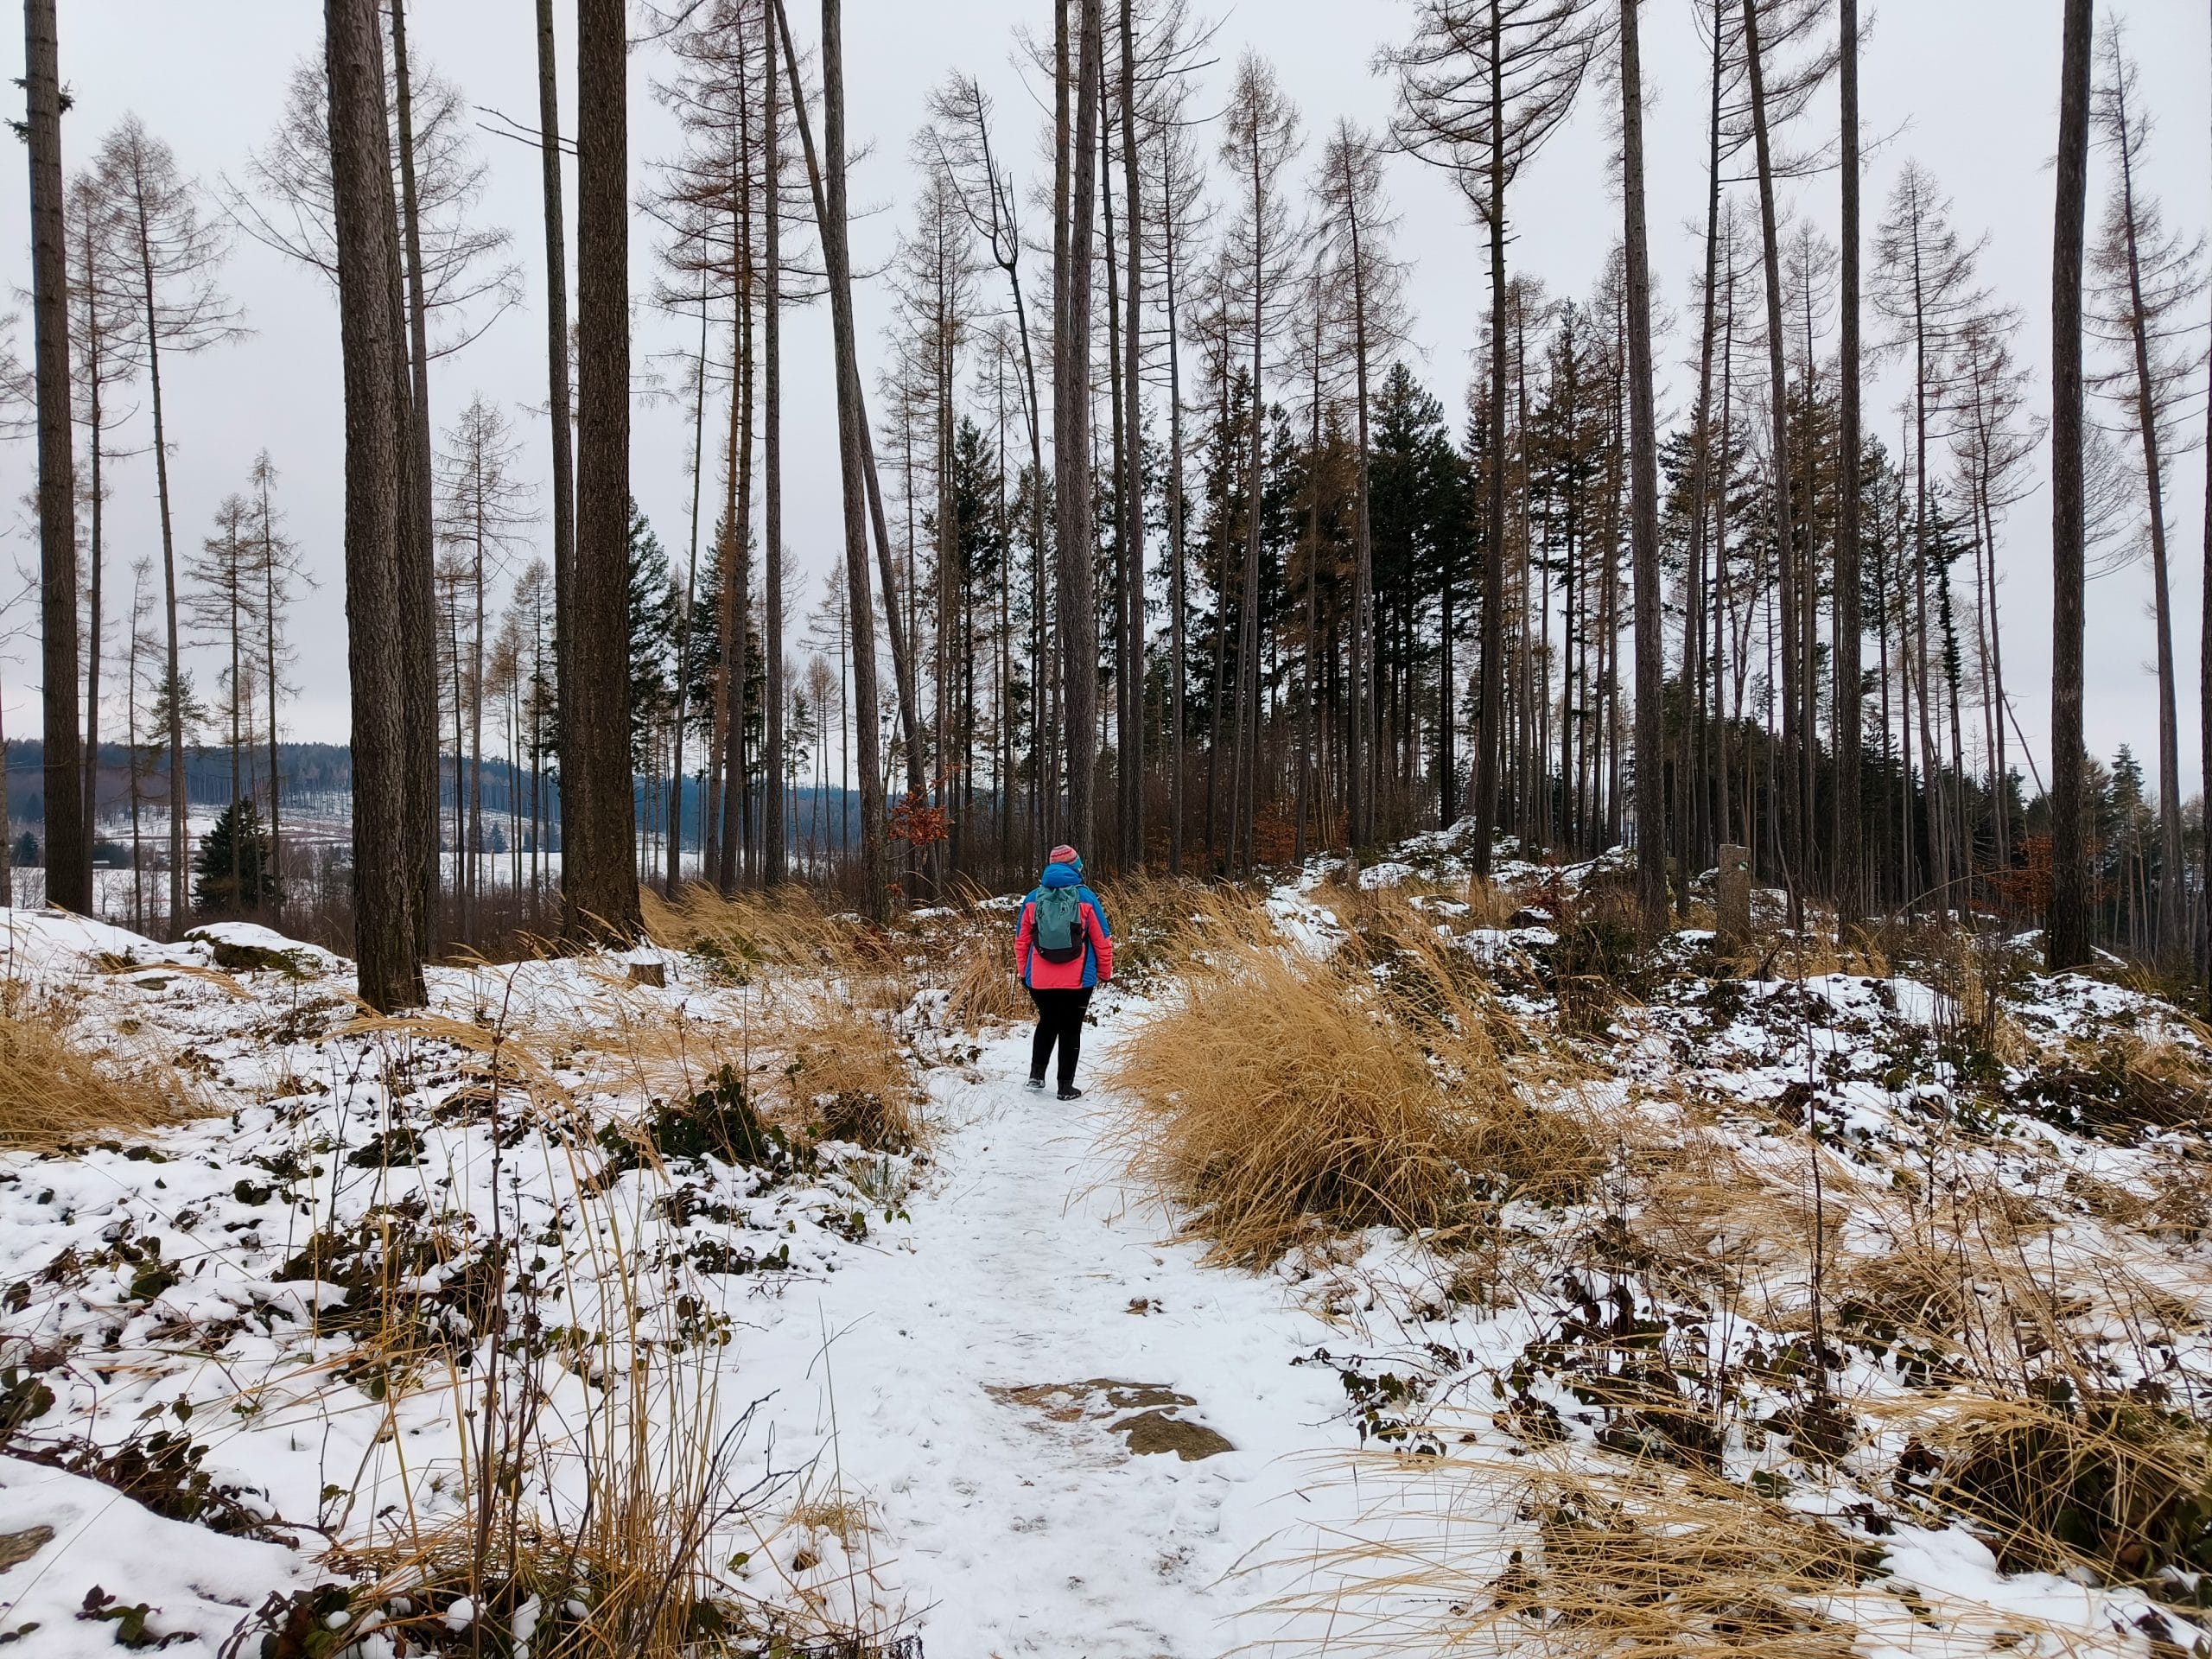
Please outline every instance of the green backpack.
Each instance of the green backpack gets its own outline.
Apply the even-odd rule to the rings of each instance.
[[[1036,952],[1050,963],[1065,964],[1081,957],[1085,945],[1082,925],[1079,890],[1067,887],[1044,889],[1036,901],[1033,938]]]

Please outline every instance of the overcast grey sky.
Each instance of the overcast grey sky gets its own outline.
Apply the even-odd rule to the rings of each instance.
[[[1988,236],[1983,278],[2025,316],[2017,343],[2044,403],[2059,0],[1894,0],[1878,9],[1863,70],[1866,131],[1886,140],[1868,162],[1869,226],[1906,157],[1928,166],[1953,196],[1961,232]],[[283,474],[282,504],[321,587],[303,597],[292,626],[302,650],[289,735],[345,739],[340,382],[334,304],[320,277],[241,237],[225,276],[254,332],[246,340],[172,364],[165,376],[180,549],[194,544],[264,446]],[[213,192],[270,133],[294,63],[320,48],[321,6],[309,0],[60,0],[61,67],[75,103],[64,124],[65,166],[73,173],[120,117],[135,111]],[[1008,134],[1034,126],[1038,106],[1014,61],[1013,29],[1049,25],[1044,0],[846,0],[846,39],[853,138],[874,147],[855,174],[855,201],[878,208],[855,232],[861,264],[882,265],[913,193],[906,151],[931,86],[955,67],[976,73],[995,92]],[[1271,58],[1306,121],[1308,165],[1338,115],[1380,126],[1391,93],[1370,65],[1377,46],[1405,34],[1410,10],[1399,0],[1194,0],[1222,20],[1212,90],[1247,46]],[[545,477],[542,237],[536,151],[485,135],[491,180],[480,216],[512,231],[526,301],[433,375],[434,417],[442,430],[474,392],[506,404],[527,441],[525,472]],[[1656,0],[1645,8],[1655,268],[1664,304],[1680,306],[1697,266],[1703,185],[1701,55],[1689,0]],[[1459,416],[1484,296],[1475,231],[1446,181],[1416,162],[1394,157],[1389,168],[1416,313],[1417,372]],[[2212,51],[2205,0],[2126,0],[2145,98],[2158,119],[2149,177],[2177,225],[2202,226],[2212,196]],[[1592,95],[1519,188],[1513,258],[1559,294],[1586,295],[1618,232],[1603,101]],[[819,308],[786,329],[787,537],[810,605],[839,536],[828,322]],[[531,0],[413,0],[410,46],[480,105],[531,121],[537,102]],[[2155,753],[2147,573],[2139,567],[2101,580],[2091,592],[2088,714],[2092,748]],[[2007,684],[2039,759],[2048,728],[2048,499],[2039,491],[2011,512],[2001,555]],[[32,444],[0,448],[0,536],[18,573],[0,619],[0,689],[10,734],[36,730],[35,614],[21,578],[35,557],[34,525],[20,504],[35,476]],[[688,540],[688,415],[664,404],[639,410],[632,462],[636,494],[677,559]],[[111,639],[120,631],[132,558],[159,552],[152,462],[143,454],[116,465],[109,517]],[[2171,478],[2178,659],[2193,664],[2202,561],[2202,461],[2189,454]],[[668,72],[664,49],[648,43],[632,54],[632,171],[639,192],[677,140],[650,85]],[[11,288],[28,289],[27,186],[20,161],[0,181],[0,238]],[[1662,417],[1679,414],[1688,393],[1692,330],[1678,325],[1665,345]],[[689,345],[696,327],[641,309],[637,357]],[[1808,180],[1787,198],[1834,233],[1835,178]],[[864,353],[878,350],[889,302],[880,282],[860,296]],[[649,226],[633,219],[633,292],[651,292],[658,251]],[[561,16],[563,105],[573,111],[572,6]],[[1870,391],[1869,423],[1894,432],[1897,385]],[[21,75],[21,33],[0,29],[0,80]],[[2193,685],[2183,696],[2183,757],[2196,753]],[[818,13],[796,0],[793,28],[810,40]],[[1033,137],[1014,155],[1033,174],[1039,154]],[[148,442],[143,411],[124,442]],[[1832,93],[1813,116],[1832,129]]]

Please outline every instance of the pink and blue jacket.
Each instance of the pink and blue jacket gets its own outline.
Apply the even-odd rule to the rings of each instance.
[[[1084,882],[1078,868],[1064,862],[1046,866],[1038,887],[1023,901],[1016,944],[1017,958],[1025,986],[1033,989],[1090,989],[1113,977],[1113,949],[1109,925],[1098,898]],[[1036,906],[1045,889],[1077,888],[1086,946],[1081,957],[1062,963],[1049,962],[1034,949]]]

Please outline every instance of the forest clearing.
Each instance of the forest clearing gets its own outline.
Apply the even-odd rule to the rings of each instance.
[[[0,591],[0,1643],[10,1659],[1116,1659],[1495,1655],[1503,1659],[2212,1659],[2212,148],[2206,0],[233,0],[207,8],[22,0],[20,189],[0,189],[25,315],[0,316],[0,464],[16,502]]]

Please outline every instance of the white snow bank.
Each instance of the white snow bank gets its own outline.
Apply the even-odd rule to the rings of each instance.
[[[109,1615],[144,1605],[144,1646],[193,1643],[186,1651],[211,1655],[222,1651],[232,1631],[273,1592],[286,1592],[313,1581],[306,1558],[279,1545],[219,1535],[200,1526],[162,1518],[108,1486],[45,1465],[0,1456],[0,1536],[16,1541],[8,1555],[29,1550],[29,1557],[0,1572],[0,1640],[14,1641],[30,1624],[38,1627],[28,1647],[42,1659],[109,1659],[122,1645],[123,1621],[88,1613],[86,1599],[96,1592],[113,1599],[103,1605]]]

